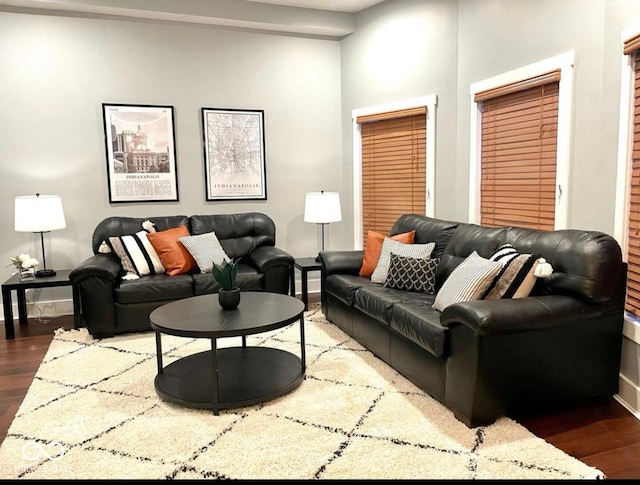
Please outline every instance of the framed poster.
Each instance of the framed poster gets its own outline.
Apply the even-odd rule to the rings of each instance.
[[[266,200],[266,179],[264,129],[264,110],[255,110],[202,108],[206,194],[206,201],[233,200]]]
[[[110,203],[125,202],[144,202],[179,201],[178,192],[175,147],[175,135],[173,106],[166,106],[111,104],[102,103],[103,112]]]

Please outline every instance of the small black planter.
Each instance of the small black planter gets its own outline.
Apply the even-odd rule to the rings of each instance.
[[[237,287],[232,290],[219,290],[218,295],[219,304],[223,309],[228,310],[234,310],[238,307],[240,300],[241,293],[239,288]]]

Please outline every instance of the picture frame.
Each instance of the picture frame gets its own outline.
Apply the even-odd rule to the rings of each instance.
[[[175,141],[174,106],[158,105],[143,105],[102,103],[109,195],[109,203],[136,202],[163,202],[179,200]]]
[[[238,200],[266,200],[267,196],[265,151],[264,110],[207,108],[201,108],[203,137],[206,201]]]

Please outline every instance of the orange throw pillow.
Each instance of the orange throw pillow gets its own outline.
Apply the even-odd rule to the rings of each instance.
[[[367,240],[364,252],[363,261],[359,274],[361,276],[366,276],[370,277],[373,273],[377,265],[379,260],[383,242],[386,236],[377,232],[369,230],[367,234]],[[390,239],[407,244],[413,244],[416,230],[412,230],[412,231],[391,236]]]
[[[191,236],[185,224],[181,226],[158,232],[154,232],[147,234],[148,239],[156,251],[167,273],[172,276],[190,272],[198,269],[198,265],[191,254],[179,240],[180,237]]]

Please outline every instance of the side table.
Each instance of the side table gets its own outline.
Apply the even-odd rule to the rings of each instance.
[[[6,339],[15,339],[15,334],[11,293],[14,289],[17,292],[18,304],[19,324],[24,324],[28,322],[27,313],[26,297],[25,293],[27,289],[46,288],[53,287],[72,286],[72,291],[74,318],[74,328],[81,328],[79,289],[72,284],[69,278],[69,274],[71,270],[57,270],[55,276],[39,277],[26,281],[21,280],[18,274],[14,275],[1,285],[4,314],[4,319]]]
[[[316,261],[314,257],[306,257],[304,258],[296,258],[295,261],[294,268],[299,270],[301,273],[301,283],[302,287],[301,292],[302,300],[305,306],[305,312],[308,308],[308,272],[313,271],[321,271],[321,266],[320,262]],[[292,291],[292,296],[295,296],[295,280],[293,274],[291,283]]]

